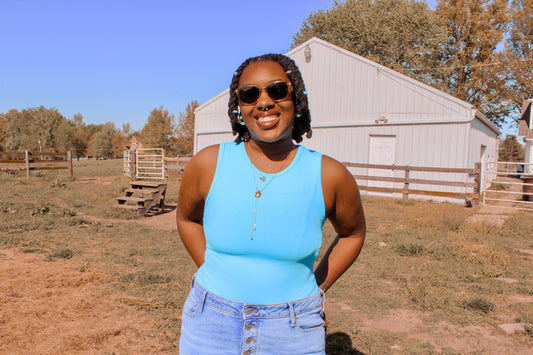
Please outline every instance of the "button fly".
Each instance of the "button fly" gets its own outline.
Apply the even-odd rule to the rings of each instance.
[[[246,314],[248,315],[252,313],[256,313],[259,312],[255,309],[250,308],[246,308],[245,311]]]

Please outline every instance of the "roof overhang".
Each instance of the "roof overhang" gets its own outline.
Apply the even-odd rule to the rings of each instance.
[[[497,126],[494,125],[489,119],[485,117],[485,115],[478,110],[476,108],[475,113],[475,118],[479,119],[481,122],[485,124],[485,125],[499,136],[501,133]]]

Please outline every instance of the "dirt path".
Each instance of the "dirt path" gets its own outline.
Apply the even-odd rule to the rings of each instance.
[[[0,253],[0,354],[62,354],[117,353],[130,354],[153,353],[164,347],[155,335],[157,327],[152,319],[140,317],[138,313],[116,302],[119,295],[111,293],[108,275],[87,265],[80,265],[68,260],[45,262],[43,255],[17,252],[13,249],[2,249]]]

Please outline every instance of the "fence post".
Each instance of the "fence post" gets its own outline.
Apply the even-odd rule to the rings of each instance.
[[[130,172],[130,181],[135,181],[136,179],[136,150],[131,149],[130,152],[130,166],[129,164]]]
[[[410,171],[408,166],[407,165],[404,175],[405,180],[404,185],[403,200],[407,200],[408,198],[409,180]]]
[[[26,173],[26,178],[29,178],[30,176],[29,158],[29,154],[28,150],[25,150],[25,157]]]
[[[474,184],[474,190],[473,205],[479,205],[480,203],[481,187],[481,166],[482,166],[481,162],[477,162],[479,163],[475,163]]]
[[[72,177],[73,175],[73,170],[72,155],[71,151],[67,151],[67,156],[68,172],[68,176]]]

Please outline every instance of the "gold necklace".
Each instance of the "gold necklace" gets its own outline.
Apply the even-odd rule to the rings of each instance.
[[[262,195],[262,193],[277,176],[281,172],[285,169],[285,164],[289,161],[289,157],[292,151],[292,149],[286,156],[283,160],[281,165],[279,171],[272,176],[262,189],[258,189],[257,185],[255,173],[255,168],[251,160],[250,161],[252,172],[254,184],[256,190],[254,195],[255,199],[254,208],[251,227],[250,240],[253,240],[253,234],[256,229],[256,219],[258,207],[259,199]],[[263,183],[266,179],[263,175],[259,178]]]

